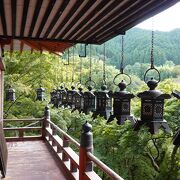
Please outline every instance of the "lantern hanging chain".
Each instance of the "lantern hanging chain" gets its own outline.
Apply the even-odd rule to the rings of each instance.
[[[154,69],[154,32],[152,29],[152,33],[151,46],[151,60],[150,58],[151,65],[151,69]]]
[[[75,65],[74,60],[74,45],[73,48],[73,57],[72,70],[72,84],[74,81],[74,63]]]
[[[66,84],[68,81],[68,73],[67,64],[66,67]]]
[[[121,42],[121,56],[120,69],[120,73],[123,74],[123,70],[124,56],[124,38],[122,35]]]
[[[104,53],[103,66],[103,79],[105,86],[106,84],[106,68],[105,64],[106,60],[106,51],[105,47],[106,49],[105,44],[104,42]]]
[[[90,46],[90,66],[89,77],[89,81],[91,81],[92,69],[92,63],[91,50],[91,43]]]
[[[154,69],[154,21],[152,17],[152,30],[151,43],[151,55],[150,59],[151,65],[151,69]]]
[[[63,83],[63,63],[61,61],[61,83]]]

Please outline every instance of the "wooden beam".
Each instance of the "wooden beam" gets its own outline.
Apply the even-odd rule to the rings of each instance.
[[[30,0],[24,0],[23,11],[23,13],[21,23],[21,27],[20,36],[24,36],[25,25],[26,23],[27,16],[29,5]]]
[[[64,35],[71,29],[72,29],[72,28],[78,21],[88,10],[88,9],[92,8],[91,7],[94,3],[94,1],[90,0],[87,2],[87,3],[76,16],[77,17],[73,18],[73,22],[72,20],[71,23],[68,24],[68,25],[61,33],[58,37],[58,39],[63,39]]]
[[[11,0],[11,5],[12,19],[12,36],[14,37],[15,36],[16,28],[16,12],[17,4],[17,0]]]
[[[7,35],[7,28],[5,16],[4,7],[4,1],[2,0],[0,0],[0,14],[2,22],[3,29],[3,33],[6,37]]]
[[[28,36],[31,37],[36,23],[40,10],[43,2],[43,0],[37,0],[36,6],[35,9],[33,16],[33,17],[29,31],[29,32]]]
[[[72,8],[68,13],[61,23],[60,23],[51,37],[51,38],[55,38],[56,36],[64,25],[67,23],[77,10],[83,2],[85,0],[80,0],[76,1],[76,2]]]
[[[0,38],[10,38],[22,40],[29,40],[40,41],[44,41],[57,42],[61,42],[73,44],[77,43],[88,44],[98,44],[94,41],[88,41],[90,42],[86,41],[78,41],[77,39],[77,41],[66,39],[59,40],[59,39],[44,38],[37,38],[31,37],[17,36],[13,37],[8,35],[4,36],[5,35],[0,35]]]
[[[42,20],[37,33],[36,36],[37,39],[40,35],[42,31],[45,24],[46,23],[50,13],[51,13],[52,10],[55,4],[56,0],[50,0],[45,13]]]
[[[50,32],[53,28],[56,23],[61,16],[63,12],[67,6],[70,0],[64,0],[60,6],[59,7],[54,17],[53,16],[53,20],[51,22],[44,35],[44,38],[47,38]]]

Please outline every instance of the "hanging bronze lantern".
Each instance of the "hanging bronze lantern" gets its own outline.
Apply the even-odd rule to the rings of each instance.
[[[80,112],[82,112],[84,105],[84,93],[81,91],[84,90],[80,87],[77,89],[80,91],[76,91],[73,96],[74,107],[73,111],[78,110]]]
[[[101,91],[99,91],[95,92],[96,100],[96,110],[93,114],[93,118],[96,118],[98,115],[105,118],[106,119],[108,119],[110,116],[111,111],[112,113],[112,96],[109,96],[112,94],[107,91],[106,80],[106,62],[105,64],[106,59],[106,55],[105,42],[104,44],[104,50],[103,67],[103,85],[101,87]]]
[[[121,40],[121,51],[120,68],[120,73],[115,76],[113,82],[116,86],[118,86],[120,90],[119,92],[115,92],[112,94],[113,98],[113,113],[110,117],[107,122],[108,123],[112,121],[116,118],[117,120],[117,124],[123,124],[126,120],[130,120],[133,125],[135,124],[135,118],[131,115],[130,110],[131,104],[130,106],[131,99],[135,97],[132,93],[128,92],[125,90],[127,86],[131,84],[131,77],[123,72],[124,70],[123,64],[124,62],[124,38],[122,35]],[[129,84],[126,85],[126,84],[123,80],[119,83],[117,84],[115,81],[118,76],[127,76],[129,79]]]
[[[94,112],[96,109],[96,101],[95,97],[96,98],[92,90],[92,87],[90,86],[88,86],[88,89],[89,91],[84,92],[84,106],[83,111],[85,114],[89,114],[90,112]]]
[[[140,99],[141,97],[141,121],[137,121],[135,125],[135,130],[138,130],[141,125],[144,124],[149,127],[151,133],[153,134],[157,132],[159,128],[161,128],[162,127],[164,131],[170,133],[170,129],[168,125],[166,120],[163,119],[164,105],[164,100],[167,99],[171,98],[172,97],[168,94],[164,94],[160,91],[155,89],[157,87],[158,83],[160,80],[160,75],[159,77],[159,81],[154,80],[152,77],[150,81],[147,82],[149,89],[150,90],[142,92],[137,95]]]
[[[94,81],[93,81],[91,77],[92,77],[92,65],[91,50],[91,44],[90,46],[89,53],[90,51],[89,58],[90,56],[89,61],[90,59],[89,63],[90,61],[89,70],[89,79],[85,84],[86,88],[87,86],[88,91],[84,92],[84,106],[83,111],[85,114],[89,114],[90,112],[94,112],[96,108],[96,98],[92,90],[94,88],[91,88],[96,86],[96,85]]]
[[[67,103],[67,94],[68,88],[66,87],[67,88],[63,88],[65,89],[61,91],[62,102],[61,106],[64,108],[66,108],[68,106]]]
[[[57,93],[55,89],[54,88],[52,92],[50,92],[50,102],[51,104],[55,104],[56,96]]]
[[[118,86],[120,90],[119,92],[114,92],[112,96],[113,96],[113,113],[110,117],[107,122],[108,123],[112,121],[116,118],[119,125],[124,123],[126,120],[130,120],[133,125],[135,124],[135,118],[130,114],[130,110],[131,104],[130,106],[131,99],[135,97],[133,94],[125,90],[127,86],[125,82],[122,80],[118,85]],[[131,80],[130,80],[130,83],[127,85],[131,84]],[[130,79],[131,79],[131,78],[128,76]]]
[[[108,94],[110,93],[106,90],[107,88],[106,84],[105,86],[104,84],[101,88],[101,91],[98,91],[94,93],[96,97],[96,110],[93,114],[93,118],[96,118],[98,115],[105,118],[106,119],[108,119],[110,116],[111,111],[112,113],[112,97]]]
[[[63,104],[63,93],[65,90],[63,86],[61,84],[60,89],[56,90],[58,91],[57,96],[58,102],[58,106],[62,106]]]
[[[74,86],[71,86],[71,90],[67,90],[67,104],[70,108],[74,108],[74,102],[75,104],[73,97],[76,91]]]
[[[6,101],[15,101],[15,91],[12,87],[11,85],[6,91]]]
[[[45,89],[40,86],[40,88],[36,89],[36,93],[37,95],[36,100],[40,101],[44,101],[45,99]]]
[[[165,121],[163,117],[164,107],[164,100],[167,99],[171,98],[172,97],[168,94],[164,94],[160,91],[155,89],[160,81],[160,74],[158,70],[154,67],[154,59],[153,55],[154,49],[154,31],[152,31],[151,48],[151,55],[150,59],[151,65],[149,69],[145,72],[144,77],[144,81],[146,84],[146,76],[149,71],[153,70],[157,72],[158,74],[158,81],[152,78],[147,83],[148,88],[149,86],[149,90],[142,92],[137,95],[140,99],[141,97],[141,120],[136,122],[135,126],[134,127],[135,130],[138,130],[142,124],[144,124],[149,127],[149,131],[153,134],[159,131],[157,130],[162,127],[162,129],[166,132],[170,133],[170,129],[168,125],[166,119]]]

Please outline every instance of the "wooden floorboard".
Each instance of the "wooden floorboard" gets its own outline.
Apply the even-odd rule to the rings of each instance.
[[[64,173],[63,175],[63,170],[59,165],[58,161],[55,160],[52,153],[50,151],[44,141],[40,140],[36,141],[32,141],[14,142],[8,142],[8,161],[7,174],[5,180],[69,180],[69,179]]]

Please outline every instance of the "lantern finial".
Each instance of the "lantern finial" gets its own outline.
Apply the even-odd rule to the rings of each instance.
[[[158,85],[158,81],[156,81],[152,76],[151,80],[148,81],[147,84],[150,89],[151,90],[155,90],[155,89]]]
[[[127,85],[126,84],[123,80],[118,84],[119,89],[120,87],[120,91],[121,91],[125,90]]]

